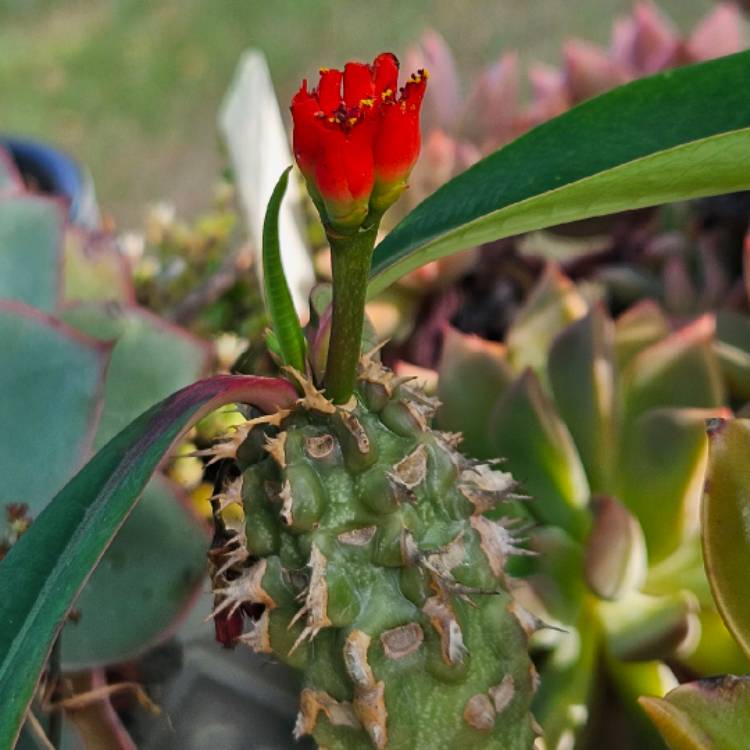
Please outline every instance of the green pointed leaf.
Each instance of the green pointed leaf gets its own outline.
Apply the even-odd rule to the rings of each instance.
[[[715,344],[715,350],[719,359],[722,371],[732,395],[744,401],[750,400],[750,317],[743,314],[722,311],[717,314],[717,340]]]
[[[618,496],[639,521],[643,529],[651,564],[658,563],[677,550],[686,539],[697,536],[699,524],[699,508],[708,453],[708,441],[705,434],[706,419],[728,415],[727,410],[687,409],[655,409],[643,415],[633,424],[618,459],[616,484]]]
[[[408,272],[432,260],[486,242],[579,219],[707,195],[733,192],[750,187],[750,99],[746,94],[750,51],[637,80],[582,104],[531,131],[482,160],[442,187],[410,213],[376,248],[371,276],[370,295],[379,291]]]
[[[279,233],[279,213],[288,182],[291,165],[281,175],[272,193],[266,212],[263,229],[263,268],[265,297],[270,319],[280,347],[284,363],[301,372],[305,370],[305,340],[285,276],[281,257]]]
[[[717,423],[709,432],[710,442],[710,459],[702,512],[703,549],[706,569],[716,603],[728,627],[746,654],[750,657],[750,588],[747,583],[750,569],[750,445],[750,420],[743,419]]]
[[[287,381],[249,376],[217,376],[184,389],[148,410],[109,442],[58,494],[0,563],[0,684],[13,686],[13,690],[4,692],[0,708],[0,748],[13,746],[51,646],[69,611],[97,563],[132,510],[154,471],[179,439],[205,414],[226,403],[248,402],[268,411],[292,404],[297,397],[296,390]]]
[[[671,750],[738,750],[746,746],[750,731],[750,677],[724,676],[681,685],[670,692],[663,698],[644,696],[638,701],[655,724]]]
[[[623,370],[637,354],[669,335],[670,331],[669,322],[659,306],[651,300],[647,299],[633,306],[620,315],[615,322],[615,350],[618,369]]]
[[[512,381],[513,376],[505,356],[505,347],[501,344],[484,340],[477,336],[463,334],[454,328],[447,328],[444,335],[442,352],[438,374],[438,397],[441,403],[437,418],[440,428],[449,431],[461,432],[464,436],[462,447],[468,455],[477,458],[489,458],[494,456],[490,443],[489,422],[493,407],[499,400]]]
[[[96,431],[110,348],[58,321],[20,303],[0,300],[0,421],[5,437],[0,455],[0,506],[14,502],[27,502],[32,516],[36,516],[44,505],[86,459]]]
[[[494,454],[507,459],[507,468],[533,498],[528,510],[545,523],[560,526],[576,539],[581,540],[588,524],[587,505],[590,493],[585,473],[569,432],[557,414],[553,404],[543,391],[538,379],[531,370],[527,370],[505,394],[493,411],[489,428]]]
[[[711,315],[705,315],[675,332],[666,338],[640,352],[622,373],[621,381],[621,394],[624,407],[625,430],[629,428],[639,416],[654,408],[680,407],[709,409],[723,406],[725,402],[724,387],[718,362],[713,349],[715,322]]]
[[[509,361],[518,372],[530,366],[543,378],[550,345],[556,336],[572,322],[585,315],[587,311],[587,305],[575,286],[556,266],[550,264],[547,268],[523,307],[515,317],[506,336]]]
[[[610,487],[616,451],[615,412],[616,389],[613,344],[614,325],[598,304],[585,317],[569,326],[556,337],[549,353],[548,374],[556,405],[575,442],[586,471],[592,493],[603,493]]]
[[[20,194],[0,198],[0,297],[23,302],[45,312],[51,312],[56,308],[60,295],[65,215],[60,202],[45,197]]]
[[[594,520],[591,531],[586,541],[585,574],[586,581],[593,592],[603,599],[614,600],[640,588],[645,579],[647,566],[646,549],[640,524],[616,499],[608,497],[595,498],[592,505]]]
[[[698,626],[696,614],[698,606],[695,597],[687,591],[678,591],[662,596],[650,596],[637,591],[630,591],[621,600],[610,602],[602,600],[599,604],[599,611],[607,636],[608,651],[617,659],[627,661],[640,661],[670,657],[680,648],[694,647],[697,642]]]

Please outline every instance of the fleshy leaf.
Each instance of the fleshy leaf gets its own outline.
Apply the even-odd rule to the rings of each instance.
[[[60,294],[65,215],[61,203],[45,197],[25,195],[10,195],[0,198],[0,297],[23,302],[45,312],[52,312],[56,308]]]
[[[98,422],[110,347],[86,336],[32,308],[16,302],[0,301],[0,347],[2,362],[0,369],[0,420],[7,437],[0,452],[0,505],[13,502],[23,502],[29,505],[31,515],[35,516],[49,499],[85,460],[93,440]]]
[[[705,420],[719,416],[729,416],[726,409],[655,409],[641,416],[632,427],[618,460],[617,492],[619,497],[640,522],[645,535],[650,562],[654,564],[664,559],[678,548],[687,538],[698,535],[700,502],[708,453],[708,443],[705,433]]]
[[[6,194],[8,193],[19,192],[23,189],[23,185],[21,177],[9,153],[4,149],[0,147],[0,193]]]
[[[543,391],[538,379],[531,370],[527,370],[506,393],[496,406],[491,416],[490,433],[494,455],[508,458],[507,468],[533,498],[529,510],[543,522],[560,526],[575,538],[580,540],[588,523],[586,508],[590,493],[585,473],[569,432],[557,414],[553,404]]]
[[[724,376],[727,381],[731,394],[742,400],[750,400],[750,320],[747,315],[724,311],[717,313],[717,340],[714,345]]]
[[[300,372],[304,371],[305,353],[305,340],[286,279],[282,262],[279,235],[279,213],[288,182],[291,165],[283,172],[274,189],[267,207],[263,228],[263,269],[265,296],[269,314],[280,348],[284,363],[293,367]]]
[[[750,730],[750,676],[739,677],[728,675],[681,685],[670,692],[663,698],[645,696],[640,698],[639,702],[659,730],[671,750],[738,750],[746,745]]]
[[[750,569],[750,526],[747,521],[750,516],[750,420],[743,419],[716,423],[709,429],[710,445],[709,468],[702,510],[702,529],[705,566],[716,604],[728,627],[746,654],[750,657],[750,599],[747,582]]]
[[[588,101],[547,122],[484,159],[440,188],[406,217],[376,249],[371,277],[370,295],[378,292],[400,277],[427,262],[482,243],[583,218],[708,195],[733,192],[750,187],[748,157],[750,138],[750,100],[745,93],[750,51],[667,72],[633,82]]]
[[[489,444],[489,419],[493,408],[513,380],[513,376],[505,356],[505,347],[501,344],[487,341],[476,336],[464,334],[448,326],[444,333],[442,354],[439,366],[438,397],[441,403],[437,419],[441,429],[463,433],[464,439],[461,445],[467,454],[477,458],[491,458],[494,454]]]
[[[696,615],[697,603],[693,595],[686,591],[679,591],[663,596],[650,596],[634,590],[616,602],[600,601],[600,609],[602,620],[607,632],[608,649],[615,658],[625,661],[638,661],[663,658],[673,655],[679,648],[695,647],[699,633]]]
[[[593,493],[604,492],[610,487],[616,451],[615,440],[615,401],[616,389],[613,348],[613,323],[598,304],[582,319],[569,326],[557,336],[549,352],[548,374],[556,405],[574,440],[586,472]]]
[[[249,402],[267,411],[290,405],[296,398],[296,390],[287,381],[249,376],[217,376],[184,389],[151,408],[110,441],[57,495],[0,563],[0,684],[13,684],[14,689],[4,696],[0,709],[0,747],[13,746],[53,641],[86,581],[139,498],[152,474],[177,441],[205,414],[226,403]]]
[[[63,284],[63,299],[65,303],[101,301],[127,303],[134,303],[135,295],[126,259],[116,250],[111,238],[92,237],[69,226],[65,235],[64,273]]]
[[[82,332],[106,341],[115,341],[105,388],[105,405],[95,443],[96,448],[100,447],[124,427],[138,414],[160,399],[198,379],[207,367],[210,351],[207,344],[138,307],[91,303],[68,307],[60,314],[63,320]]]
[[[593,500],[594,522],[586,544],[585,577],[591,589],[601,598],[613,600],[639,588],[645,579],[647,562],[645,544],[640,524],[617,500],[609,497],[604,497]]]
[[[192,512],[189,501],[163,478],[157,476],[147,485],[141,500],[123,525],[84,589],[76,605],[80,617],[66,625],[62,637],[62,661],[66,670],[75,671],[95,665],[104,665],[135,657],[152,646],[175,626],[180,614],[185,614],[191,598],[197,593],[206,573],[207,529]]]
[[[517,371],[521,371],[527,367],[531,367],[539,374],[543,373],[550,345],[554,338],[570,323],[586,314],[587,305],[572,282],[560,272],[556,266],[550,264],[523,307],[515,317],[506,337],[509,361]]]
[[[713,316],[705,315],[655,344],[641,351],[622,373],[621,391],[624,408],[625,429],[649,409],[671,407],[716,408],[724,405],[724,388],[718,363],[712,348],[715,329]]]
[[[633,306],[620,315],[615,322],[615,350],[618,369],[623,370],[634,357],[646,348],[665,338],[670,332],[669,322],[657,304],[651,300],[647,299]]]

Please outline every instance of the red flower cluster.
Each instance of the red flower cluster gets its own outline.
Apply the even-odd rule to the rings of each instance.
[[[397,94],[399,63],[392,53],[382,53],[369,65],[357,62],[347,62],[343,72],[335,69],[321,69],[319,87],[308,92],[306,80],[292,100],[291,108],[294,124],[293,145],[296,160],[307,181],[308,187],[325,223],[337,231],[350,232],[360,227],[368,216],[379,217],[403,192],[409,174],[418,156],[420,145],[419,114],[427,79],[427,71],[419,70]]]

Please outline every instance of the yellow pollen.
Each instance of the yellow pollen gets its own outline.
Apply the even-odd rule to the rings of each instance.
[[[382,92],[381,97],[384,100],[393,96],[393,91],[390,87]]]
[[[349,125],[354,125],[358,120],[358,118],[356,117],[349,117],[347,121]]]
[[[321,75],[326,73],[329,72],[330,69],[326,67],[322,67],[320,68],[319,69],[319,74],[321,74]]]
[[[371,98],[360,99],[359,106],[362,107],[366,107],[371,108],[374,104],[374,100]]]

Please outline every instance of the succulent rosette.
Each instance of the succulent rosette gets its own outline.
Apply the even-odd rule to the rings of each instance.
[[[448,330],[440,366],[438,425],[444,429],[462,431],[465,451],[479,457],[499,456],[533,499],[515,511],[534,525],[528,535],[537,554],[515,585],[515,595],[544,621],[562,630],[540,631],[534,641],[542,668],[535,713],[544,728],[547,750],[573,747],[574,737],[595,731],[597,698],[612,689],[642,741],[654,743],[634,701],[642,693],[660,695],[678,684],[676,675],[747,671],[747,662],[729,636],[712,601],[700,556],[699,509],[708,454],[705,420],[728,415],[726,385],[717,353],[715,316],[704,315],[676,330],[654,302],[644,301],[613,320],[601,304],[592,304],[552,265],[512,323],[503,344]],[[595,734],[595,747],[610,739]]]

